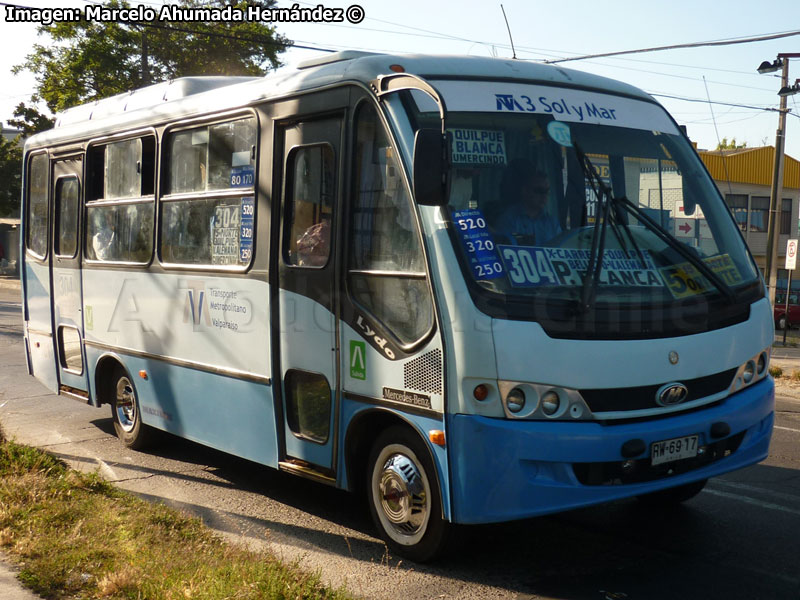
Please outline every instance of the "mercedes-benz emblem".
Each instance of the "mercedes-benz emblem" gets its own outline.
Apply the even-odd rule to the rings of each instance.
[[[661,387],[656,394],[656,403],[661,406],[667,407],[679,404],[688,398],[688,388],[684,385],[680,383],[668,383]]]

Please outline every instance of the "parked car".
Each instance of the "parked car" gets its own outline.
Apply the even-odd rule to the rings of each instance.
[[[791,327],[794,325],[800,325],[800,306],[798,293],[794,292],[789,294],[788,316],[787,320],[786,293],[780,293],[776,294],[774,307],[773,308],[774,320],[776,328],[783,330],[787,327]]]

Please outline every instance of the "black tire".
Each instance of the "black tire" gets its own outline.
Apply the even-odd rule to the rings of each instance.
[[[109,391],[112,416],[116,434],[126,447],[136,450],[145,449],[152,441],[152,430],[142,423],[139,402],[132,380],[122,367],[117,367],[112,377]]]
[[[637,497],[639,501],[648,506],[663,506],[676,505],[689,500],[699,494],[705,486],[708,480],[704,479],[699,481],[667,489]]]
[[[449,524],[443,519],[439,485],[429,452],[421,438],[409,428],[394,426],[383,432],[374,443],[369,457],[366,482],[369,510],[380,535],[392,552],[416,562],[427,562],[439,556],[444,549],[449,531]]]

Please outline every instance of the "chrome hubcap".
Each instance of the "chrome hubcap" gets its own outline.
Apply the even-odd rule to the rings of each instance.
[[[133,430],[136,419],[136,406],[134,390],[130,380],[126,377],[121,377],[117,383],[116,390],[116,413],[118,422],[124,431],[129,432]]]
[[[428,515],[428,501],[425,483],[417,467],[411,459],[401,454],[394,454],[385,461],[378,483],[378,497],[380,501],[380,506],[386,518],[398,533],[408,536],[412,536],[424,529]]]

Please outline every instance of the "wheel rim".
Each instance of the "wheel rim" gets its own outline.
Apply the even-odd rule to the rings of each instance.
[[[426,473],[414,453],[404,446],[394,445],[384,448],[374,466],[372,477],[372,497],[378,517],[390,538],[401,545],[412,545],[418,543],[425,534],[430,517],[430,488]]]
[[[116,395],[115,410],[118,423],[124,431],[130,433],[133,429],[135,425],[137,417],[136,410],[135,392],[130,381],[125,375],[118,380],[116,388]]]

